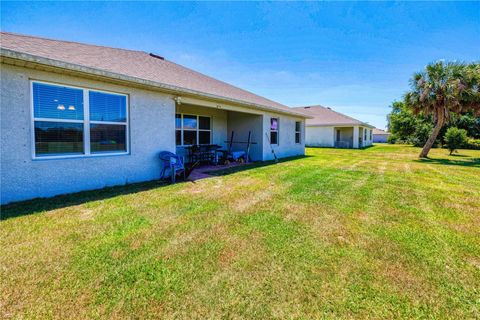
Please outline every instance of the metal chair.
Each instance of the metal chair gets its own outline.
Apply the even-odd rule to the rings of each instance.
[[[171,169],[170,170],[171,182],[174,183],[176,182],[176,177],[177,173],[183,174],[183,179],[186,180],[186,170],[183,161],[182,157],[171,152],[167,151],[162,151],[159,155],[161,162],[162,168],[160,178],[162,179],[166,178],[165,176],[167,168]]]

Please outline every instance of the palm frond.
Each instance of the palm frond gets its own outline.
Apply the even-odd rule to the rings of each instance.
[[[472,111],[476,112],[480,114],[480,63],[467,64],[462,62],[446,62],[441,60],[427,65],[424,71],[415,73],[410,80],[411,91],[407,92],[404,97],[405,103],[416,114],[422,113],[426,115],[434,115],[434,118],[441,110],[440,114],[444,114],[444,121],[451,119],[451,114]]]

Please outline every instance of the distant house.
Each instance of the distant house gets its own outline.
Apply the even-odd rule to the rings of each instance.
[[[304,154],[304,125],[306,116],[294,109],[194,71],[151,53],[35,37],[2,32],[0,36],[1,77],[0,126],[1,204],[38,197],[45,197],[114,185],[158,179],[160,175],[159,151],[167,151],[185,154],[185,150],[194,145],[217,145],[226,148],[231,132],[235,132],[235,141],[246,141],[250,131],[253,144],[250,150],[251,159],[260,161],[273,159],[272,147],[279,158]],[[234,144],[233,149],[246,147]]]
[[[374,127],[366,123],[335,111],[328,107],[318,105],[314,106],[296,107],[295,109],[312,118],[306,120],[306,135],[305,142],[307,146],[347,148],[360,148],[372,145],[372,131]]]
[[[373,142],[376,143],[387,143],[388,138],[390,135],[390,133],[380,129],[374,128],[373,131]]]

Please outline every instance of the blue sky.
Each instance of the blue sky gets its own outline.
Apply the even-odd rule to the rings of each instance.
[[[480,59],[480,2],[381,2],[265,3],[215,3],[94,2],[45,3],[1,2],[1,30],[157,53],[173,61],[290,106],[321,104],[328,106],[381,128],[385,127],[389,104],[408,90],[408,80],[413,72],[421,70],[427,63],[438,59],[471,61]]]

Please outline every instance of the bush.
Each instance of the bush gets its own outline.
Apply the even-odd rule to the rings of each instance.
[[[467,143],[465,147],[466,149],[479,150],[480,150],[480,139],[468,139]]]
[[[447,131],[445,135],[445,145],[450,152],[450,155],[457,149],[464,147],[467,143],[468,138],[467,137],[467,131],[463,129],[459,129],[455,127],[450,127]]]
[[[408,139],[408,143],[409,143],[417,147],[423,147],[426,143],[430,136],[433,130],[433,125],[428,123],[418,123],[413,135],[411,135]],[[433,147],[437,147],[438,145],[438,139],[434,143]]]
[[[411,144],[408,140],[404,140],[399,138],[398,135],[394,134],[390,134],[387,139],[387,143],[394,144]]]
[[[391,144],[395,144],[397,141],[397,136],[394,134],[392,134],[388,136],[387,141],[387,142]]]

